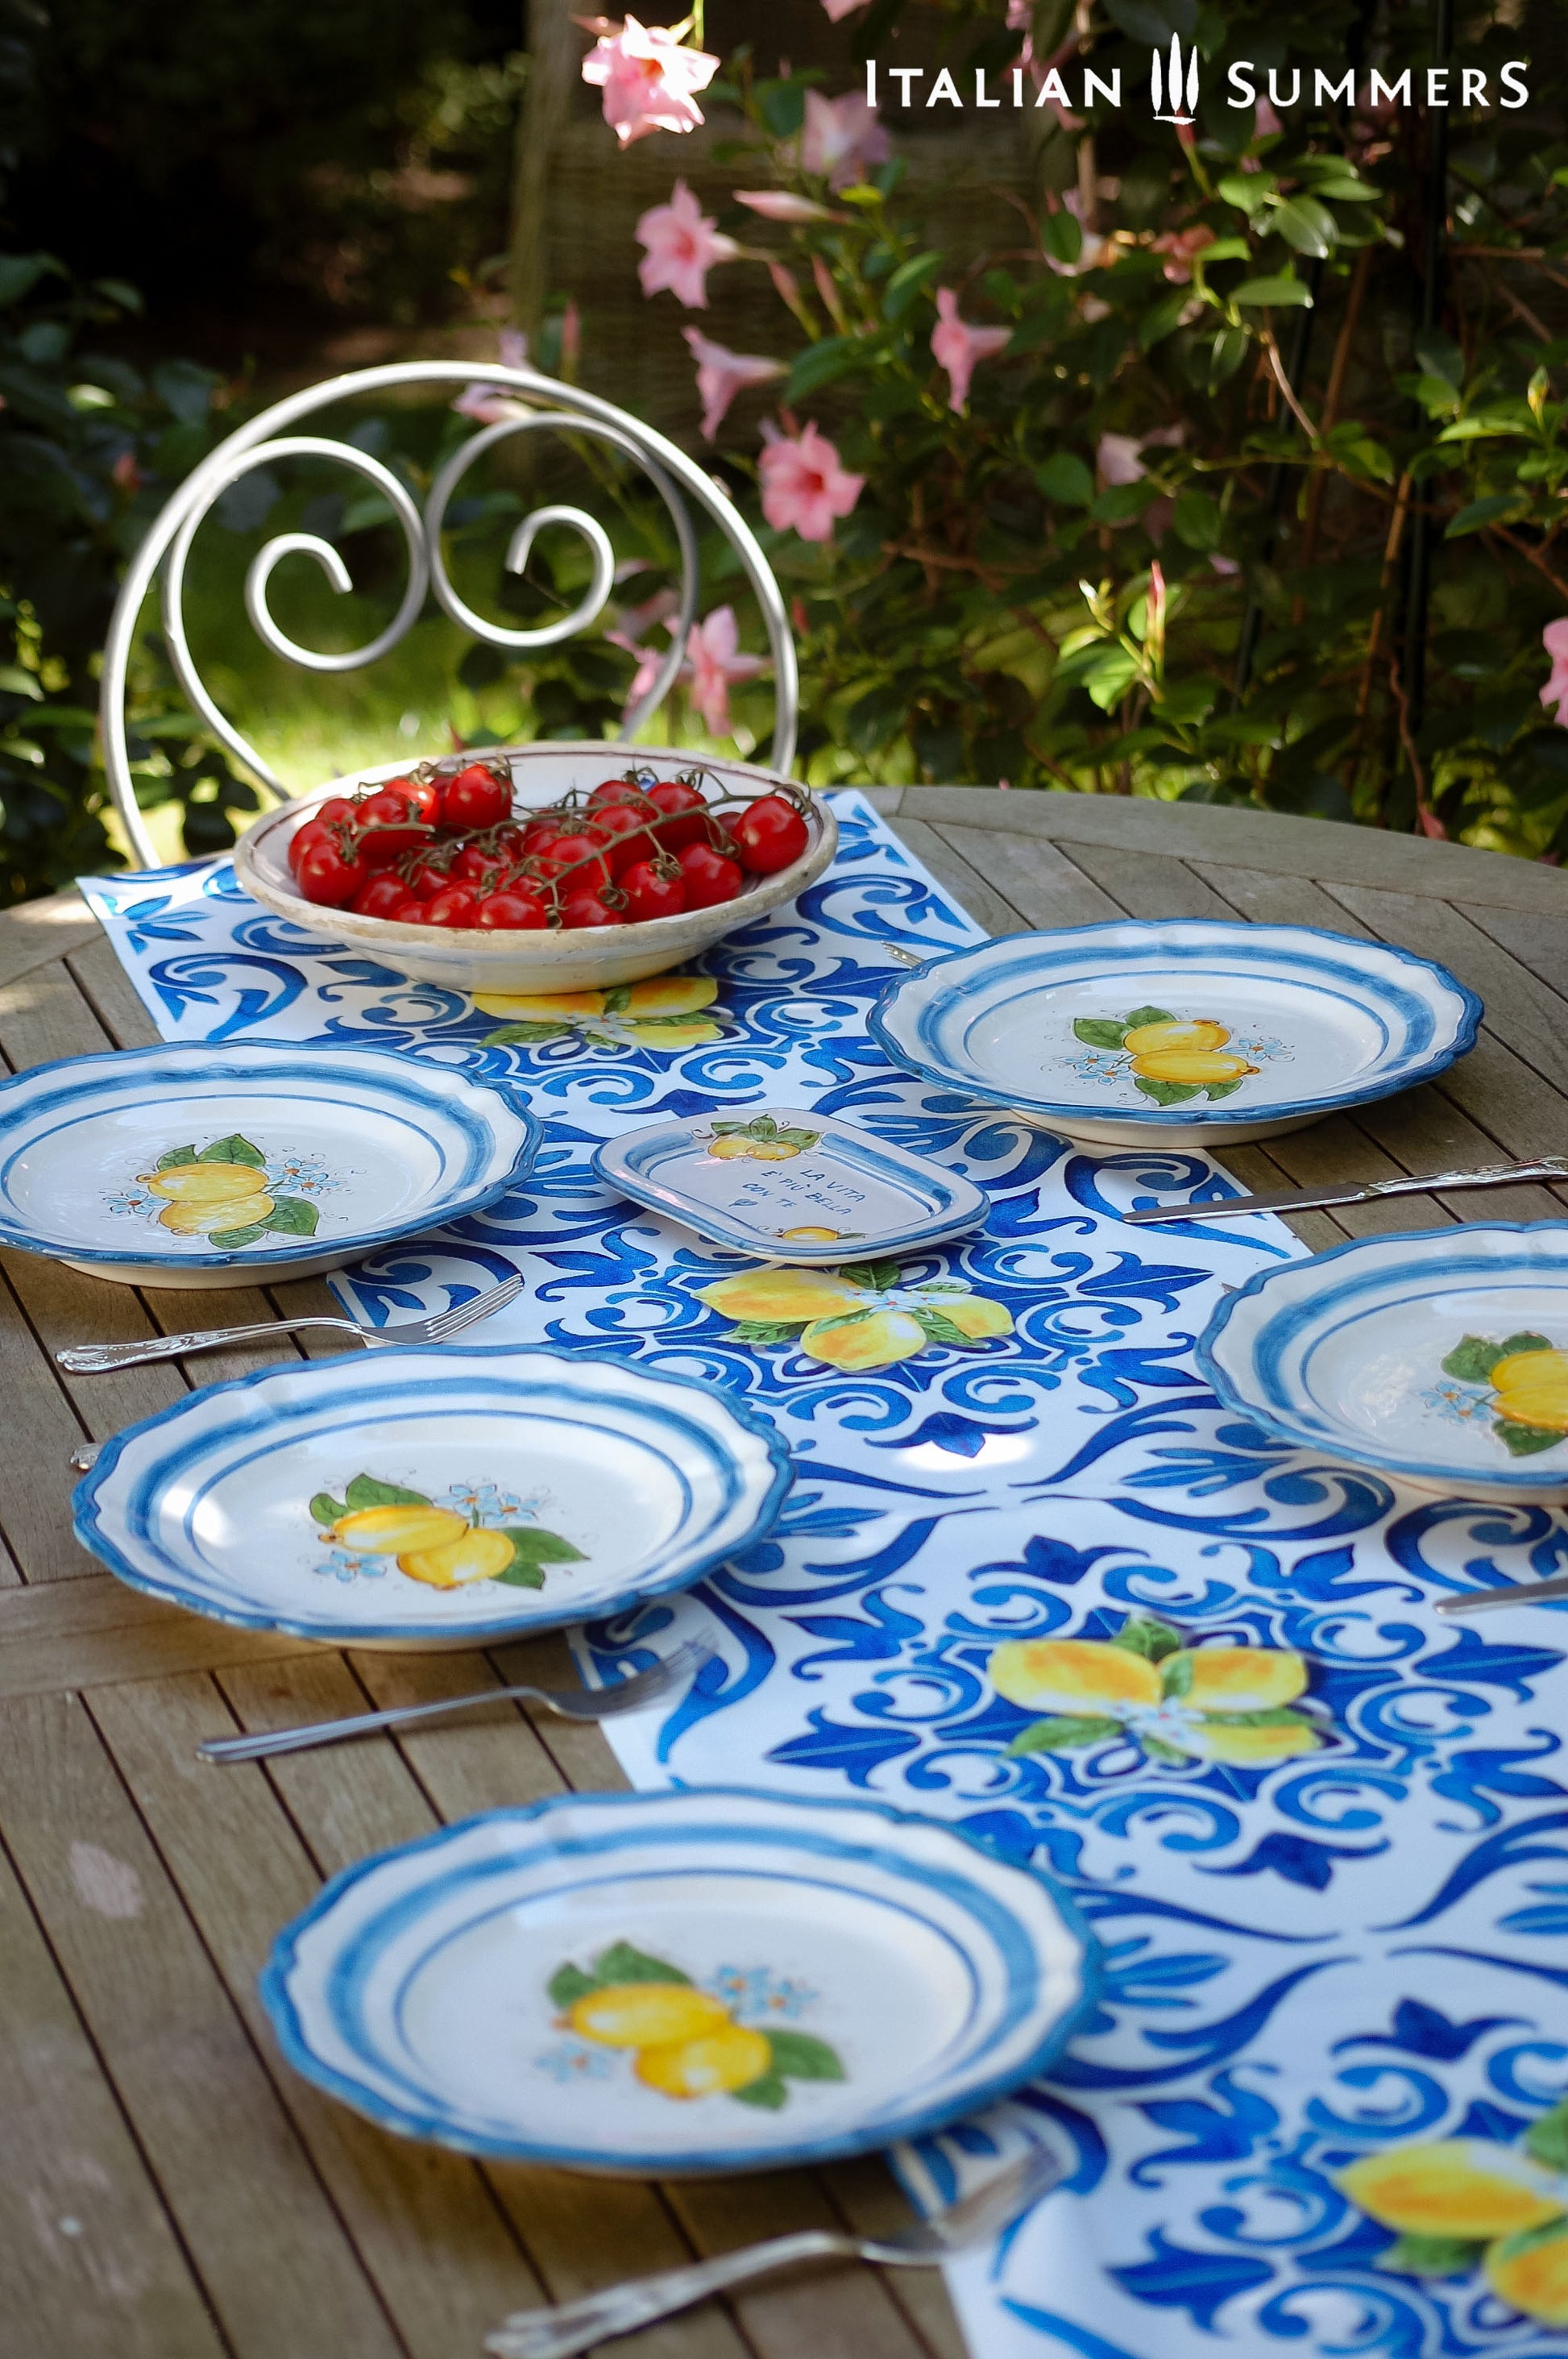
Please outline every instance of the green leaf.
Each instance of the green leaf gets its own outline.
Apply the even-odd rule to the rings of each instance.
[[[514,1553],[512,1569],[584,1560],[584,1552],[558,1535],[535,1527],[503,1527],[505,1535],[513,1543]]]
[[[973,1349],[978,1343],[989,1339],[971,1337],[953,1321],[938,1310],[923,1306],[914,1310],[913,1314],[930,1340],[934,1343],[961,1349]]]
[[[9,306],[28,293],[47,270],[52,266],[49,258],[42,255],[0,255],[0,307]]]
[[[1044,213],[1040,224],[1040,240],[1043,250],[1049,259],[1069,268],[1079,261],[1082,252],[1083,236],[1081,225],[1074,214],[1063,208]]]
[[[315,1203],[302,1198],[280,1197],[275,1200],[272,1211],[262,1223],[264,1228],[276,1233],[308,1237],[315,1235],[319,1221],[319,1209]]]
[[[862,338],[834,336],[806,345],[794,361],[783,396],[785,406],[794,406],[854,368],[870,356],[870,348]]]
[[[1466,1335],[1441,1362],[1442,1371],[1461,1381],[1476,1384],[1487,1383],[1495,1367],[1508,1353],[1508,1347],[1476,1335]]]
[[[1087,508],[1095,497],[1094,477],[1084,460],[1073,451],[1057,451],[1035,471],[1035,484],[1046,497],[1062,505]]]
[[[1279,233],[1291,246],[1314,259],[1326,258],[1337,242],[1338,230],[1333,215],[1318,199],[1300,193],[1276,205],[1269,217],[1268,227]]]
[[[926,283],[940,268],[944,258],[940,251],[927,251],[906,261],[894,271],[889,279],[883,299],[883,314],[890,321],[901,318],[918,298]]]
[[[576,2000],[591,1993],[600,1986],[595,1978],[572,1963],[568,1962],[562,1965],[550,1979],[546,1986],[548,1996],[558,2012],[566,2012]]]
[[[356,1512],[377,1506],[399,1505],[432,1506],[432,1502],[427,1495],[411,1489],[383,1482],[361,1473],[347,1484],[345,1495],[348,1510]]]
[[[622,1940],[602,1951],[593,1961],[593,1969],[599,1986],[642,1983],[672,1984],[691,1987],[691,1977],[665,1961],[640,1951],[632,1944]]]
[[[1072,1028],[1076,1038],[1088,1047],[1115,1050],[1121,1050],[1128,1025],[1110,1019],[1076,1018]]]
[[[1166,1023],[1177,1020],[1169,1010],[1156,1006],[1145,1006],[1132,1010],[1124,1019],[1127,1029],[1131,1030],[1156,1023]]]
[[[1179,1698],[1190,1692],[1194,1675],[1194,1666],[1192,1655],[1184,1649],[1166,1658],[1162,1666],[1162,1693],[1163,1698]]]
[[[1186,1767],[1187,1757],[1177,1748],[1148,1734],[1141,1734],[1136,1739],[1150,1758],[1170,1767]]]
[[[1223,516],[1218,504],[1210,495],[1189,488],[1177,495],[1172,522],[1178,538],[1189,548],[1204,552],[1218,549],[1223,534]]]
[[[834,2049],[821,2039],[798,2031],[770,2028],[765,2033],[773,2049],[773,2071],[786,2078],[841,2082],[846,2077],[843,2066]]]
[[[734,1341],[753,1344],[774,1343],[797,1338],[806,1326],[812,1323],[808,1319],[786,1321],[744,1321],[735,1322],[732,1332]]]
[[[1532,2124],[1524,2135],[1523,2145],[1527,2153],[1545,2169],[1557,2173],[1568,2173],[1568,2100],[1560,2102]]]
[[[1134,1084],[1140,1092],[1162,1106],[1183,1103],[1199,1095],[1203,1085],[1171,1083],[1134,1074]]]
[[[889,1260],[865,1264],[845,1265],[840,1272],[846,1282],[877,1292],[884,1292],[895,1287],[899,1277],[899,1264],[895,1261]]]
[[[1184,1643],[1181,1634],[1157,1616],[1135,1615],[1129,1618],[1109,1643],[1157,1663],[1180,1650]]]
[[[1227,1727],[1281,1727],[1313,1726],[1308,1716],[1288,1707],[1272,1707],[1249,1711],[1223,1712],[1205,1709],[1203,1716],[1206,1723]]]
[[[541,1566],[523,1564],[514,1558],[512,1563],[492,1577],[502,1583],[534,1591],[541,1590],[545,1585],[546,1576]]]
[[[1192,258],[1195,263],[1206,268],[1224,261],[1249,259],[1250,250],[1245,239],[1238,237],[1222,237],[1198,251]]]
[[[216,1140],[203,1149],[196,1159],[244,1165],[256,1169],[264,1169],[265,1159],[263,1154],[240,1134],[235,1133]]]
[[[1206,1085],[1206,1098],[1211,1102],[1223,1099],[1231,1094],[1241,1086],[1241,1082],[1248,1076],[1240,1076],[1233,1080]]]
[[[555,1022],[525,1021],[502,1026],[485,1037],[481,1046],[536,1045],[568,1035],[573,1027],[568,1024]]]
[[[0,664],[0,690],[35,701],[43,701],[44,689],[34,674],[15,664]],[[32,724],[38,726],[43,716],[31,716]]]
[[[786,1128],[777,1133],[777,1143],[792,1145],[804,1152],[816,1145],[821,1136],[820,1132],[795,1128]]]
[[[1258,307],[1284,305],[1312,308],[1314,299],[1309,289],[1292,276],[1283,274],[1255,277],[1245,281],[1232,291],[1230,299],[1239,306]]]
[[[256,1223],[236,1228],[209,1232],[209,1242],[222,1251],[234,1251],[249,1245],[266,1234],[265,1223]]]
[[[346,1502],[339,1501],[327,1493],[320,1491],[310,1499],[308,1512],[318,1523],[330,1527],[349,1511]]]
[[[1137,339],[1140,350],[1147,354],[1178,329],[1191,298],[1191,288],[1180,288],[1143,312],[1139,323]]]
[[[158,1171],[194,1163],[198,1158],[193,1146],[188,1145],[171,1149],[159,1158],[156,1168]]]
[[[1122,1734],[1121,1723],[1110,1718],[1064,1715],[1044,1718],[1020,1733],[1006,1748],[1009,1757],[1019,1757],[1043,1751],[1065,1751],[1096,1745]]]
[[[774,1118],[771,1114],[763,1114],[752,1118],[746,1127],[748,1135],[758,1140],[772,1140],[776,1136],[777,1127]]]
[[[1533,1455],[1552,1448],[1563,1440],[1563,1432],[1521,1424],[1499,1418],[1494,1421],[1494,1433],[1513,1456]]]
[[[1471,2272],[1487,2251],[1487,2240],[1407,2234],[1376,2257],[1380,2268],[1420,2277],[1446,2277]]]
[[[1488,2257],[1496,2264],[1519,2257],[1539,2246],[1568,2237],[1568,2219],[1560,2214],[1552,2219],[1498,2240],[1489,2247]]]
[[[603,1013],[607,1015],[623,1014],[632,1003],[632,986],[628,984],[620,984],[608,987],[603,994],[604,1005]]]
[[[746,2086],[728,2093],[738,2101],[761,2108],[773,2111],[780,2110],[787,2102],[788,2093],[784,2081],[778,2073],[771,2071]]]
[[[1464,537],[1478,530],[1520,506],[1525,495],[1516,489],[1508,493],[1489,495],[1472,501],[1459,510],[1449,521],[1444,529],[1444,538]]]

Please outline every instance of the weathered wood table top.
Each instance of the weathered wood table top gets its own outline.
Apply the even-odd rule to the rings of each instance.
[[[71,1538],[70,1453],[203,1385],[295,1353],[294,1343],[70,1379],[52,1364],[58,1347],[332,1306],[319,1284],[200,1294],[133,1290],[6,1253],[0,1287],[0,2346],[18,2359],[463,2359],[502,2313],[766,2234],[822,2221],[888,2225],[904,2208],[881,2163],[663,2187],[476,2163],[384,2135],[295,2077],[275,2053],[255,1982],[274,1933],[335,1869],[450,1818],[561,1790],[623,1783],[598,1732],[514,1712],[238,1769],[200,1765],[199,1737],[481,1688],[507,1677],[573,1683],[559,1637],[483,1655],[351,1655],[229,1629],[142,1597],[98,1570]],[[1568,1150],[1568,881],[1553,870],[1436,843],[1263,813],[976,789],[904,789],[874,796],[910,845],[993,933],[1131,917],[1210,916],[1304,923],[1397,943],[1445,963],[1487,1003],[1479,1046],[1439,1082],[1223,1158],[1249,1188],[1382,1177]],[[960,2338],[937,2277],[849,2268],[772,2282],[612,2346],[634,2359],[959,2359]],[[0,917],[0,1049],[10,1069],[154,1039],[152,1025],[81,900],[62,895]],[[1306,1214],[1294,1225],[1314,1248],[1369,1231],[1562,1216],[1567,1200],[1534,1186]]]

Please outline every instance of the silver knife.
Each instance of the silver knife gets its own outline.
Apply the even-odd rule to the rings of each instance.
[[[1334,1206],[1407,1194],[1477,1189],[1531,1180],[1556,1180],[1568,1179],[1568,1156],[1547,1156],[1530,1161],[1424,1175],[1403,1176],[1380,1181],[1282,1190],[1252,1195],[1132,1210],[1120,1216],[1132,1224],[1213,1219]]]

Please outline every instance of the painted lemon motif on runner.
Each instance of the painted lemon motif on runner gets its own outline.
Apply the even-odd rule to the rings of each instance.
[[[366,1557],[391,1556],[406,1577],[438,1590],[451,1590],[482,1579],[535,1590],[545,1584],[546,1565],[583,1560],[583,1552],[559,1536],[531,1525],[492,1524],[480,1514],[440,1506],[416,1491],[361,1473],[347,1484],[341,1499],[323,1491],[310,1499],[309,1511],[324,1538],[347,1554],[341,1560],[350,1567]],[[492,1503],[503,1514],[509,1503],[496,1493]],[[477,1503],[484,1495],[476,1491],[468,1495]]]
[[[1464,1420],[1490,1415],[1494,1435],[1513,1456],[1530,1455],[1553,1447],[1568,1433],[1568,1353],[1552,1344],[1546,1336],[1524,1331],[1499,1342],[1467,1334],[1441,1363],[1444,1373],[1469,1389],[1462,1394],[1452,1387],[1436,1387],[1427,1397],[1429,1404]]]
[[[598,2048],[632,2051],[634,2077],[645,2086],[681,2102],[722,2093],[771,2111],[787,2103],[789,2081],[842,2081],[846,2074],[835,2049],[818,2038],[770,2024],[766,2030],[737,2020],[731,2002],[697,1985],[678,1967],[621,1940],[598,1954],[588,1970],[569,1962],[559,1968],[547,1985],[561,2027]],[[730,1977],[743,1986],[759,1976]]]
[[[1090,1750],[1110,1742],[1133,1742],[1153,1760],[1179,1766],[1191,1757],[1238,1767],[1265,1767],[1317,1748],[1323,1738],[1310,1718],[1293,1708],[1307,1688],[1307,1664],[1295,1650],[1220,1644],[1188,1648],[1176,1630],[1152,1616],[1130,1616],[1110,1640],[1068,1638],[1007,1642],[993,1651],[989,1667],[992,1687],[1007,1701],[1043,1715],[1010,1744],[1010,1755]]]
[[[1013,1318],[1005,1306],[974,1293],[965,1278],[938,1278],[901,1285],[896,1263],[848,1265],[838,1270],[758,1269],[698,1288],[697,1298],[735,1322],[736,1340],[756,1345],[797,1340],[806,1355],[849,1372],[873,1371],[910,1358],[937,1343],[966,1349],[1013,1332]]]
[[[724,1018],[707,1013],[718,997],[719,984],[710,977],[678,973],[605,989],[524,995],[481,993],[473,997],[476,1010],[508,1019],[485,1038],[483,1045],[533,1047],[575,1038],[580,1045],[600,1048],[643,1047],[674,1050],[706,1045],[723,1038]]]
[[[1105,1079],[1130,1078],[1141,1093],[1163,1105],[1178,1104],[1201,1094],[1212,1101],[1228,1096],[1260,1069],[1232,1046],[1232,1029],[1214,1019],[1184,1019],[1158,1007],[1145,1006],[1122,1017],[1079,1018],[1073,1025],[1074,1037],[1087,1048],[1103,1053],[1090,1078]]]
[[[1379,2267],[1422,2277],[1449,2277],[1479,2269],[1496,2294],[1514,2309],[1551,2327],[1568,2326],[1568,2106],[1565,2100],[1531,2123],[1519,2148],[1473,2136],[1398,2148],[1360,2160],[1339,2174],[1336,2184],[1364,2212],[1398,2234],[1396,2242],[1377,2257]]]

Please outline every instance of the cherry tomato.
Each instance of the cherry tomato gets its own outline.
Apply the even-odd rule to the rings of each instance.
[[[784,796],[771,795],[759,798],[740,813],[728,818],[727,824],[743,864],[756,875],[771,875],[792,864],[806,851],[810,832],[797,810]]]
[[[692,910],[719,905],[734,899],[741,891],[744,878],[739,864],[716,852],[706,842],[690,843],[678,856],[683,876],[687,908]]]
[[[638,810],[645,810],[647,803],[647,791],[633,778],[623,777],[605,781],[592,790],[589,798],[589,806],[595,810],[624,805]]]
[[[553,817],[546,817],[530,823],[523,834],[523,844],[524,852],[531,854],[544,850],[553,843],[561,833],[573,832],[570,827],[564,827],[561,821]]]
[[[444,851],[437,851],[417,859],[406,875],[406,888],[421,901],[429,901],[452,883],[451,864]]]
[[[374,875],[356,894],[351,906],[355,913],[385,919],[395,918],[403,904],[410,898],[408,887],[401,877],[388,872]]]
[[[510,870],[514,863],[506,854],[488,848],[477,842],[470,842],[461,846],[451,864],[450,875],[454,882],[476,885],[499,878]]]
[[[560,879],[571,872],[565,889],[574,893],[594,891],[611,880],[610,867],[600,854],[600,846],[587,833],[558,836],[546,851],[535,856],[541,875]]]
[[[481,929],[536,929],[545,928],[547,922],[545,908],[536,897],[520,888],[502,887],[481,900],[475,922]]]
[[[480,904],[478,896],[470,884],[453,884],[424,905],[425,921],[434,926],[448,928],[469,928],[477,923]]]
[[[625,917],[629,922],[642,922],[662,917],[680,914],[687,907],[684,875],[661,874],[653,863],[643,859],[626,868],[618,880],[626,896]]]
[[[330,826],[354,822],[358,816],[358,805],[346,797],[330,797],[318,807],[312,816],[316,821]]]
[[[320,837],[309,844],[301,856],[296,875],[302,897],[315,904],[337,908],[347,907],[367,881],[370,873],[363,859],[356,856],[345,859],[330,834],[324,829]]]
[[[511,787],[483,764],[473,763],[442,784],[439,814],[444,824],[458,829],[484,829],[499,824],[510,816],[512,805]]]
[[[372,869],[386,869],[429,840],[429,827],[420,817],[418,806],[403,784],[377,789],[361,807],[358,815],[360,853]]]
[[[647,799],[662,820],[654,832],[662,846],[678,853],[687,845],[707,840],[706,799],[697,788],[683,780],[662,780],[649,790]]]
[[[644,815],[629,804],[607,805],[590,820],[585,832],[605,849],[611,875],[619,880],[626,869],[634,863],[647,861],[654,844],[647,832]]]
[[[439,787],[432,780],[418,780],[410,777],[403,777],[386,782],[382,790],[393,789],[403,793],[413,804],[419,817],[431,825],[437,824],[439,817],[441,794]]]
[[[313,842],[332,841],[330,832],[319,819],[310,819],[295,831],[287,846],[287,858],[291,870],[297,874],[300,862],[306,850]]]
[[[620,925],[624,922],[622,911],[610,909],[595,892],[578,891],[566,899],[562,910],[562,925],[570,929]]]

